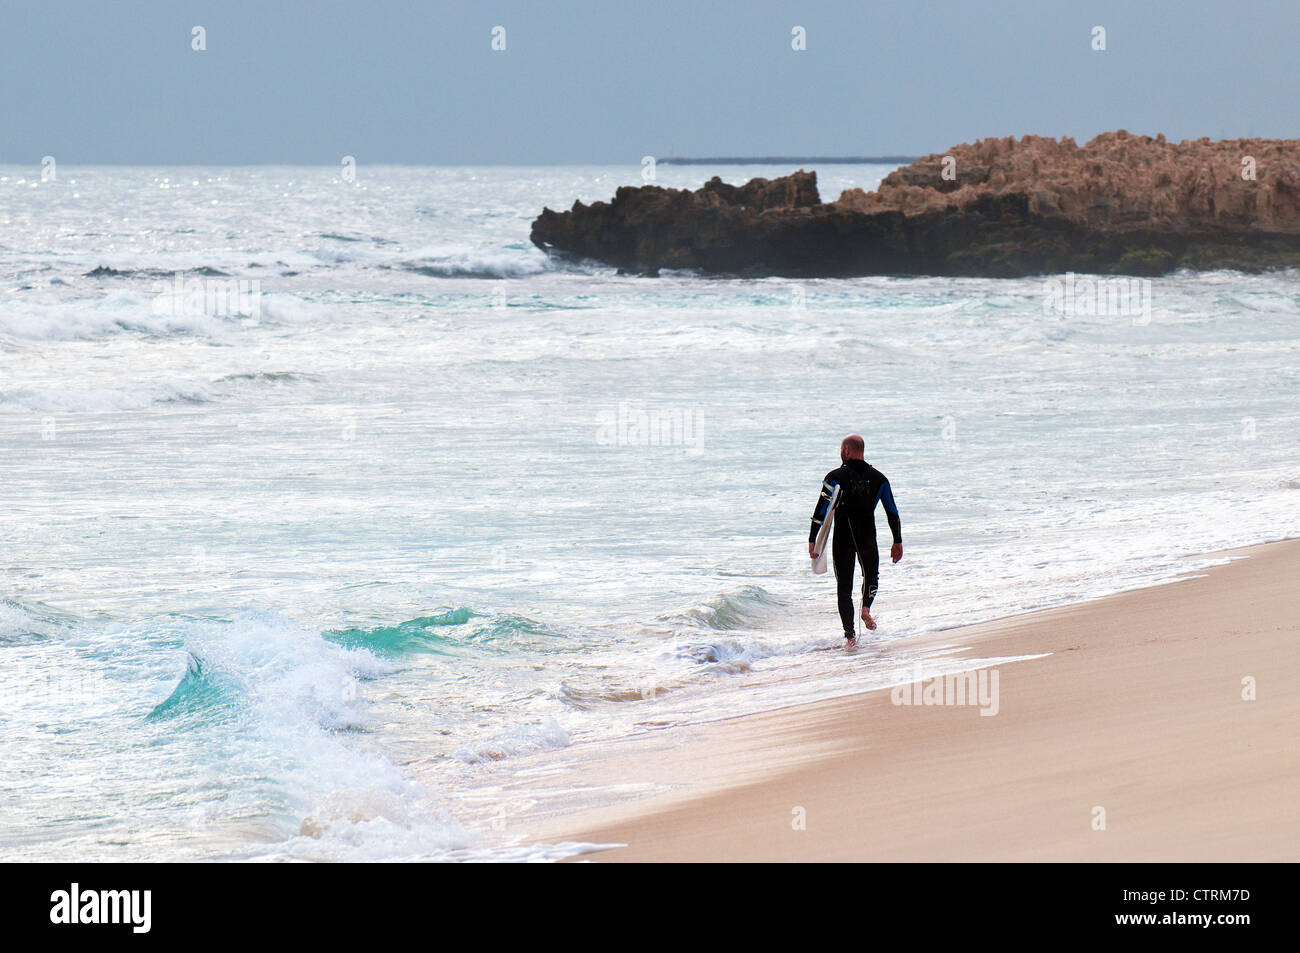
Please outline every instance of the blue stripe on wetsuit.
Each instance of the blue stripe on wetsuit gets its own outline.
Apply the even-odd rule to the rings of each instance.
[[[886,514],[898,516],[898,510],[893,498],[889,482],[887,480],[882,483],[877,495],[876,503],[883,503]]]
[[[882,503],[886,512],[895,543],[901,542],[901,527],[898,510],[892,494],[892,490],[887,479],[882,482],[877,494],[876,502]],[[875,504],[873,503],[873,512]]]

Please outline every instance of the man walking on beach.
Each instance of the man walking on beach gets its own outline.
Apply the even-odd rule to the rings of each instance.
[[[893,538],[891,556],[894,564],[902,559],[901,524],[888,479],[864,461],[865,442],[860,435],[850,434],[843,439],[840,450],[842,465],[825,476],[825,483],[841,488],[834,514],[832,556],[837,585],[838,605],[846,639],[852,644],[856,637],[853,598],[853,578],[855,557],[861,567],[863,578],[861,618],[869,631],[878,627],[869,610],[877,592],[879,563],[874,512],[877,502],[883,503]],[[809,536],[809,556],[817,560],[816,540],[822,521],[832,515],[826,512],[821,519],[815,509]]]

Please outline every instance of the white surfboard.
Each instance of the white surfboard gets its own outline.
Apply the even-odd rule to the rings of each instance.
[[[820,525],[814,541],[814,548],[818,555],[812,561],[812,570],[814,574],[823,574],[827,572],[827,551],[830,545],[830,535],[833,524],[835,510],[840,494],[840,485],[824,481],[820,499],[815,509],[814,520],[820,519]]]

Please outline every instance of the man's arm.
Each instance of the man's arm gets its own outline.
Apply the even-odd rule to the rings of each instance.
[[[897,507],[893,497],[889,482],[886,478],[882,485],[880,495],[880,500],[884,507],[893,538],[893,544],[891,548],[891,560],[896,563],[902,559],[901,522]]]

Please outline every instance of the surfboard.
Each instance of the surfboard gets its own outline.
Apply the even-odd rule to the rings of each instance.
[[[824,574],[827,570],[827,552],[830,542],[830,534],[833,524],[835,508],[840,497],[840,486],[836,483],[827,480],[823,485],[820,497],[815,509],[813,520],[820,523],[815,539],[814,547],[818,555],[812,562],[812,570],[814,574]]]

